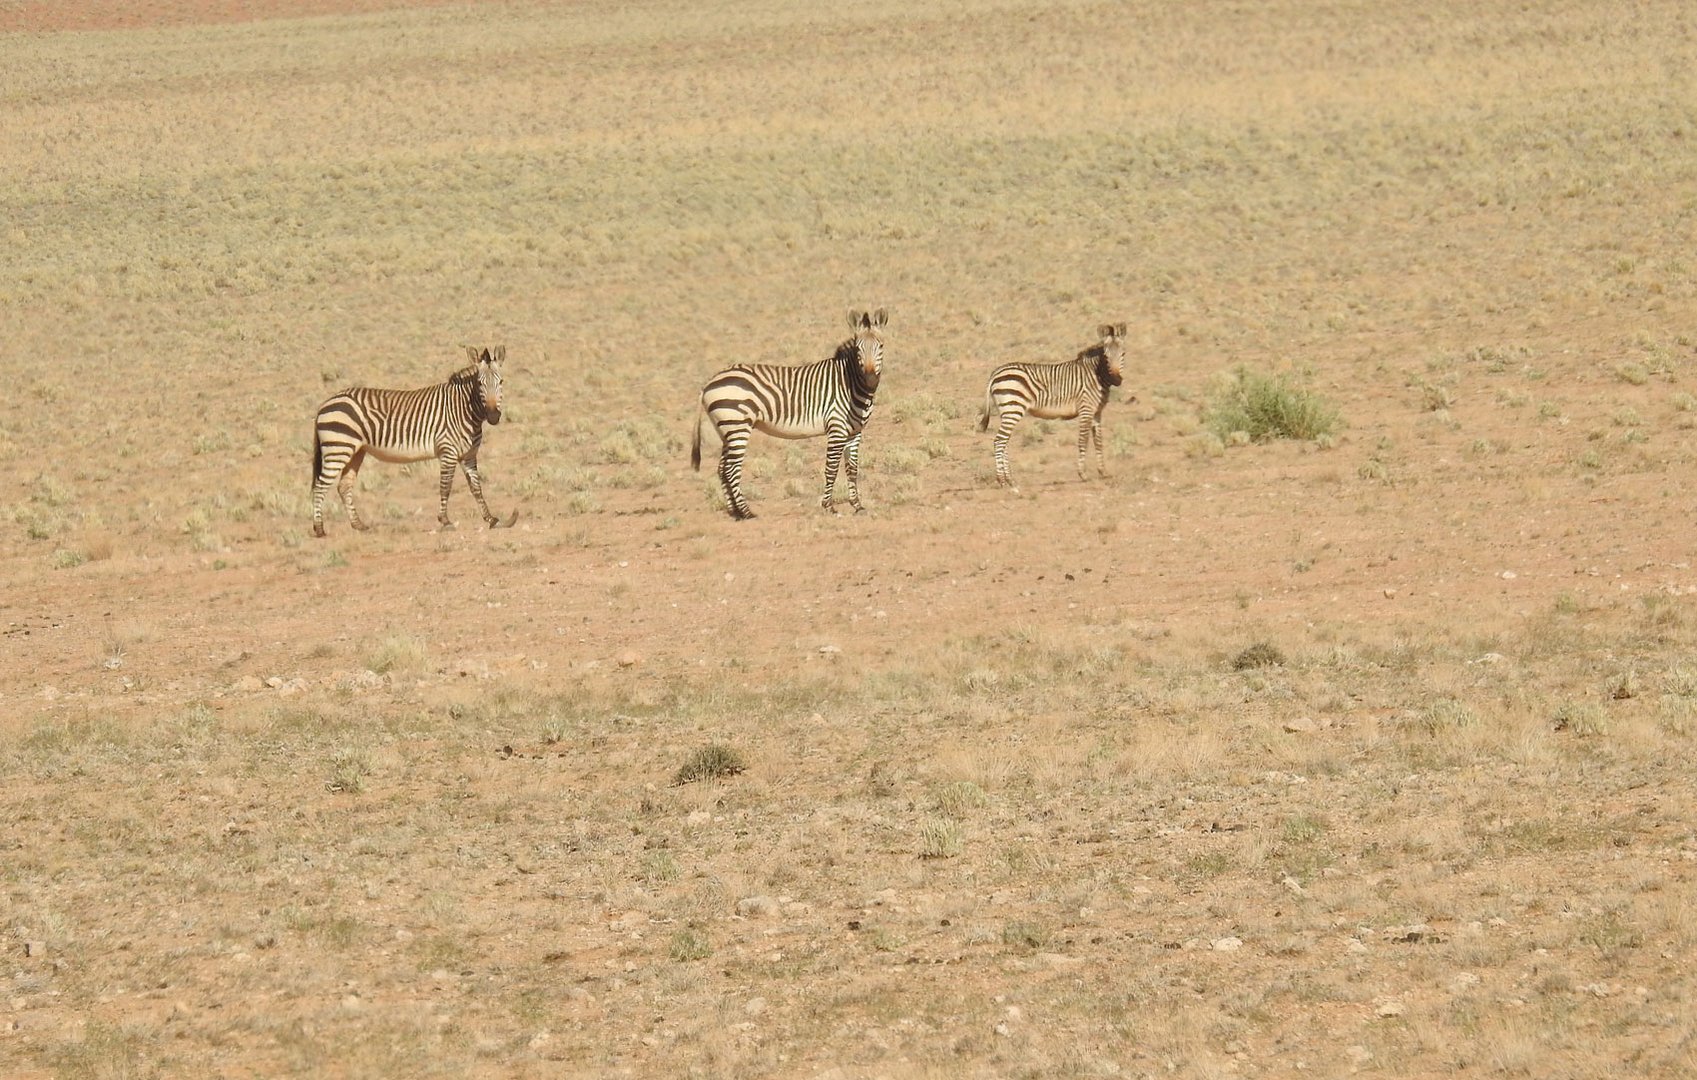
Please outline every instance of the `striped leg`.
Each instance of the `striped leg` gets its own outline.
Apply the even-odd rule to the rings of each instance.
[[[857,513],[864,511],[858,492],[859,465],[858,454],[863,432],[855,434],[848,442],[846,448],[845,470],[848,487],[849,501]]]
[[[441,528],[453,528],[455,524],[448,518],[447,507],[456,472],[460,466],[459,450],[451,447],[446,447],[439,450],[440,479],[439,484],[439,511],[438,520]]]
[[[721,432],[723,442],[719,466],[719,477],[722,489],[733,517],[740,520],[752,519],[755,515],[740,490],[740,476],[751,429],[748,424],[742,423]]]
[[[828,423],[826,431],[827,449],[823,490],[820,503],[821,507],[834,513],[837,512],[834,506],[834,490],[838,471],[848,445],[847,428],[839,421]]]
[[[1105,465],[1102,428],[1099,417],[1093,417],[1091,428],[1094,445],[1098,475],[1105,478],[1108,474]]]
[[[1092,428],[1095,423],[1094,414],[1087,411],[1081,411],[1079,417],[1077,472],[1081,480],[1088,480],[1086,468],[1087,451],[1090,445],[1092,436]]]
[[[498,517],[491,512],[483,494],[481,479],[474,454],[462,460],[461,468],[465,475],[468,486],[480,509],[486,525],[494,529],[499,523]]]
[[[1008,444],[1012,434],[1024,417],[1023,411],[1016,406],[1002,410],[1000,414],[997,431],[993,441],[997,483],[1005,487],[1014,488],[1009,466],[1007,452]]]
[[[344,467],[336,485],[338,493],[354,529],[363,531],[369,528],[361,519],[355,506],[353,494],[358,472],[367,451],[362,447],[353,454]]]

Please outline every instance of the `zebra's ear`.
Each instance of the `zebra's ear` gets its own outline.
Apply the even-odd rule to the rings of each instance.
[[[873,315],[871,322],[873,326],[881,328],[887,324],[887,313],[885,309],[879,307]]]
[[[475,364],[481,361],[480,349],[476,346],[466,346],[466,351],[471,362]]]
[[[1115,337],[1115,327],[1110,324],[1101,324],[1097,329],[1098,334],[1101,339],[1105,341]]]
[[[1126,336],[1127,332],[1127,323],[1118,323],[1115,328],[1117,337],[1123,340]]]
[[[852,330],[856,330],[861,329],[864,313],[856,309],[851,309],[848,313],[848,322]]]
[[[504,345],[497,345],[488,350],[489,357],[493,362],[498,363],[504,362],[506,353],[506,349]]]

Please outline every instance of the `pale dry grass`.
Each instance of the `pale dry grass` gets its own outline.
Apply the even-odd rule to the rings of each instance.
[[[1548,1074],[1689,1073],[1693,959],[1690,743],[1697,721],[1682,471],[1692,463],[1689,338],[1694,43],[1678,6],[1444,4],[1441,8],[977,3],[961,6],[455,7],[229,26],[8,37],[0,173],[12,407],[0,417],[6,649],[0,751],[8,1072],[808,1075],[836,1068],[896,1075]],[[725,361],[816,359],[851,304],[894,309],[886,388],[866,448],[866,518],[813,517],[821,449],[757,443],[748,475],[775,528],[737,532],[684,459],[699,379]],[[433,533],[434,470],[373,465],[360,478],[374,532],[305,538],[310,411],[340,385],[435,382],[465,342],[509,344],[509,416],[483,450],[491,502],[526,511],[513,533]],[[989,448],[969,430],[986,371],[1004,359],[1048,359],[1104,318],[1132,323],[1134,404],[1111,409],[1113,480],[984,502]],[[1201,433],[1210,380],[1239,366],[1305,374],[1348,423],[1332,448],[1234,445]],[[734,748],[746,769],[675,787],[681,765],[706,746]],[[1071,441],[1032,426],[1031,469],[1067,473]],[[247,676],[301,678],[291,693],[233,689]],[[1232,666],[1255,642],[1276,645],[1282,664]]]

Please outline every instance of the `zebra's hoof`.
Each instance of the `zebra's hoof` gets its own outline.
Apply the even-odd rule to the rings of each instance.
[[[315,539],[326,539],[326,532],[322,526],[315,526],[313,533]]]

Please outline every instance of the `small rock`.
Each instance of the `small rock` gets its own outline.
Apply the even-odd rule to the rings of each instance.
[[[1470,972],[1460,972],[1451,980],[1449,985],[1452,992],[1462,993],[1480,984],[1480,976]]]
[[[24,953],[26,957],[37,958],[44,956],[47,950],[46,942],[39,940],[33,940],[24,942]]]
[[[1211,947],[1216,951],[1235,951],[1241,948],[1243,944],[1242,940],[1234,936],[1227,936],[1213,941]]]
[[[1405,1007],[1401,1002],[1394,1000],[1386,1000],[1376,1007],[1376,1015],[1381,1018],[1392,1018],[1402,1016],[1405,1011]]]
[[[827,644],[820,647],[818,651],[824,655],[833,655],[841,653],[841,648],[833,644]]]
[[[44,685],[38,693],[39,697],[44,700],[50,701],[58,699],[61,695],[61,691],[57,688],[51,685]]]
[[[1517,578],[1517,574],[1511,570],[1505,570],[1501,572],[1500,577],[1505,580],[1514,580]]]
[[[1284,721],[1283,730],[1290,733],[1310,733],[1318,729],[1317,721],[1310,717],[1297,717]]]
[[[261,679],[253,675],[247,675],[238,679],[231,685],[230,690],[237,693],[249,693],[256,692],[264,688],[265,684]]]
[[[620,652],[615,658],[619,667],[626,668],[637,665],[642,659],[639,653],[634,650],[627,649]]]
[[[1300,883],[1292,876],[1287,875],[1281,879],[1281,885],[1290,892],[1298,896],[1305,895],[1306,891]]]
[[[1374,1056],[1371,1050],[1361,1045],[1357,1044],[1347,1047],[1345,1053],[1351,1064],[1359,1068],[1365,1066],[1373,1060]]]
[[[779,909],[779,904],[773,897],[762,895],[740,898],[735,905],[736,914],[749,918],[767,917],[776,914]]]
[[[540,1051],[552,1038],[551,1033],[546,1030],[539,1032],[530,1039],[527,1044],[528,1048],[532,1051]]]
[[[363,1008],[363,1002],[357,994],[347,994],[341,1000],[341,1004],[344,1009],[348,1011],[358,1011]]]
[[[284,683],[283,677],[274,675],[265,679],[265,685],[274,689],[281,687]]]
[[[304,678],[297,677],[287,680],[276,687],[277,693],[281,696],[293,696],[304,692],[307,688],[307,684]]]
[[[1382,590],[1383,596],[1387,599],[1394,599],[1398,594],[1398,590],[1393,587],[1387,587]]]
[[[767,1008],[767,1000],[763,997],[756,996],[747,1001],[743,1008],[745,1014],[752,1017],[761,1015]]]
[[[688,814],[686,818],[686,823],[691,826],[702,826],[710,823],[712,815],[708,811],[702,810],[695,810]]]

